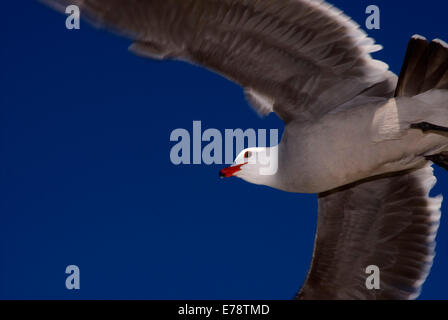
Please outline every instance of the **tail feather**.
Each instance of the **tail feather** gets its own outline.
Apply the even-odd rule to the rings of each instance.
[[[429,43],[425,38],[415,35],[410,40],[396,90],[395,97],[411,97],[428,91],[434,89],[448,89],[448,44],[441,40],[436,39]],[[428,156],[425,158],[448,171],[448,150],[441,153]],[[428,124],[437,130],[443,128]],[[415,127],[420,124],[414,124]],[[442,129],[440,132],[444,132]]]
[[[405,58],[396,90],[395,96],[414,96],[432,89],[448,89],[448,44],[438,39],[434,40],[429,43],[425,38],[416,35],[412,37],[409,43]]]

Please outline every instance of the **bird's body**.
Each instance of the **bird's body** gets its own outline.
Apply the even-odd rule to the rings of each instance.
[[[273,178],[274,186],[285,191],[301,193],[321,193],[362,180],[387,173],[403,171],[423,166],[427,161],[425,156],[448,151],[448,136],[433,133],[427,134],[410,128],[411,124],[425,121],[437,124],[448,124],[448,90],[437,90],[437,92],[428,92],[418,96],[393,98],[386,101],[361,105],[354,108],[326,115],[316,122],[288,123],[279,147],[278,158],[279,163],[277,177]]]
[[[436,181],[429,160],[448,169],[448,45],[439,39],[429,42],[417,35],[411,39],[400,76],[391,73],[386,64],[372,58],[370,54],[381,49],[347,16],[322,0],[83,0],[43,0],[55,8],[64,11],[67,5],[79,5],[82,16],[101,27],[106,27],[132,39],[131,51],[145,57],[159,59],[172,58],[199,64],[219,73],[241,85],[251,106],[262,116],[274,111],[286,125],[280,145],[269,149],[277,169],[262,174],[259,159],[266,159],[266,148],[254,148],[243,150],[230,168],[220,170],[221,177],[236,176],[249,182],[269,186],[290,192],[319,194],[319,215],[313,260],[307,279],[297,297],[305,299],[409,299],[417,297],[431,267],[435,252],[435,237],[439,226],[441,197],[432,198],[428,195]],[[381,289],[371,291],[366,286],[366,266],[375,265],[381,270]]]

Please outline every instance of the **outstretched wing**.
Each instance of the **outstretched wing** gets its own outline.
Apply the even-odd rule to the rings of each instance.
[[[359,27],[340,11],[320,0],[104,0],[40,0],[62,11],[69,5],[79,5],[82,16],[99,26],[109,28],[134,40],[131,50],[137,54],[158,59],[171,58],[180,59],[199,64],[220,73],[243,86],[249,101],[259,113],[264,114],[274,111],[286,122],[295,119],[306,120],[320,116],[342,105],[346,105],[355,98],[368,99],[379,97],[392,98],[396,85],[396,76],[389,72],[387,65],[371,58],[370,53],[381,49]]]
[[[431,167],[426,167],[418,170],[393,176],[380,178],[344,189],[319,196],[319,217],[312,264],[306,281],[297,297],[299,299],[412,299],[417,297],[431,267],[435,253],[435,239],[439,224],[442,197],[430,198],[429,193],[436,181]],[[367,290],[366,283],[367,276],[366,268],[371,265],[378,266],[380,273],[380,290]]]

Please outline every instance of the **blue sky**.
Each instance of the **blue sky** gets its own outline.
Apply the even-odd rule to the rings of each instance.
[[[237,179],[218,180],[219,165],[174,166],[170,161],[170,133],[177,128],[191,129],[193,120],[201,120],[203,128],[266,128],[282,128],[282,122],[274,115],[262,120],[246,105],[241,88],[217,75],[200,68],[180,62],[144,60],[127,52],[129,41],[83,24],[78,32],[65,29],[65,17],[33,1],[8,1],[2,4],[0,60],[0,127],[1,131],[0,158],[0,299],[289,299],[296,293],[305,278],[311,258],[317,214],[316,196],[292,194],[249,184]],[[446,16],[448,5],[436,0],[420,1],[350,1],[334,0],[334,4],[363,25],[366,18],[365,8],[373,3],[381,8],[381,29],[367,32],[385,47],[373,56],[388,63],[394,72],[399,73],[409,37],[416,33],[432,38],[448,39]],[[445,202],[438,239],[437,256],[431,273],[423,289],[421,299],[447,299],[448,237],[447,206]],[[65,287],[65,267],[72,264],[79,265],[81,272],[81,291],[68,291]],[[448,174],[436,168],[439,182],[432,193],[439,194],[448,188]]]

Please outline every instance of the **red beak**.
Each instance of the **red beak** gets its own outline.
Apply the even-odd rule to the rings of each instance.
[[[221,170],[220,169],[219,176],[222,178],[227,178],[233,176],[236,172],[240,171],[242,166],[247,163],[242,163],[244,164],[241,164],[225,168]]]

